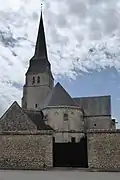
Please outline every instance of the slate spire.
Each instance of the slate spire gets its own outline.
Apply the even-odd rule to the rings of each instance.
[[[52,74],[51,71],[51,65],[48,59],[47,53],[47,49],[45,35],[44,28],[43,19],[42,8],[41,10],[40,22],[39,26],[37,38],[35,49],[35,51],[33,57],[30,59],[29,66],[28,70],[26,74],[31,73],[43,73],[47,71],[48,72],[49,70],[50,74]]]
[[[40,24],[39,25],[38,34],[36,44],[34,57],[41,59],[46,59],[47,60],[48,59],[47,54],[46,42],[45,37],[44,27],[43,20],[42,9],[41,11]]]

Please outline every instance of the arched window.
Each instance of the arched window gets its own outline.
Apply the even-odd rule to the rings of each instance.
[[[68,119],[68,114],[66,113],[64,113],[63,116],[64,121],[67,121]]]
[[[38,76],[37,81],[37,83],[40,83],[40,76]]]
[[[55,137],[53,137],[53,143],[55,143]]]
[[[32,84],[36,83],[35,82],[35,77],[33,76],[32,80]]]
[[[54,115],[58,115],[59,113],[56,111],[54,114]]]

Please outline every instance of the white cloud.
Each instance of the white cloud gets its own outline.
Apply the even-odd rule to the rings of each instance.
[[[120,5],[119,0],[108,0],[110,1],[102,0],[101,1],[95,0],[62,0],[64,1],[54,0],[49,1],[47,0],[44,3],[44,13],[45,29],[48,47],[49,57],[54,74],[57,76],[65,75],[74,79],[79,72],[88,72],[89,70],[101,70],[101,68],[114,67],[118,70],[120,69],[120,54],[119,50],[120,44],[120,25],[119,21],[120,13]],[[33,55],[36,38],[40,12],[40,0],[4,0],[0,7],[0,78],[0,98],[3,103],[2,110],[8,106],[13,100],[19,100],[22,92],[20,88],[16,84],[23,84],[24,78],[24,74],[28,65],[28,61]]]

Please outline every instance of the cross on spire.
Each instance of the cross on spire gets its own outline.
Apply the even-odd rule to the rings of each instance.
[[[41,11],[42,13],[43,4],[42,2],[41,5]]]

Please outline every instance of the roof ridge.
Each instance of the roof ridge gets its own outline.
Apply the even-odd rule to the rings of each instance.
[[[93,98],[106,97],[111,97],[111,95],[98,95],[94,96],[95,95],[91,96],[83,96],[75,97],[71,97],[74,99],[87,98]]]
[[[16,102],[18,101],[14,101],[10,106],[3,114],[0,118],[0,120],[5,116],[14,105],[15,104],[19,107],[20,107],[18,103]]]
[[[28,116],[26,113],[15,100],[10,107],[6,110],[0,119],[0,123],[4,124],[7,120],[8,124],[5,128],[7,127],[7,128],[9,127],[9,123],[11,122],[13,123],[13,126],[10,127],[10,129],[13,128],[13,129],[17,129],[22,128],[23,130],[24,124],[23,126],[24,122],[28,130],[31,129],[36,129],[36,126]],[[16,113],[16,109],[20,114],[20,116],[18,116],[18,120],[16,117],[17,115]],[[15,122],[17,125],[14,124]],[[18,126],[19,123],[19,128]],[[13,112],[15,113],[12,113]]]

